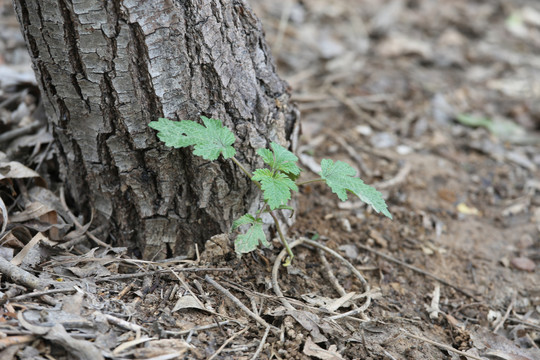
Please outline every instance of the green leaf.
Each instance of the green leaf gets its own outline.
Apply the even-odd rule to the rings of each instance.
[[[298,158],[291,152],[280,145],[274,142],[270,144],[272,151],[265,149],[258,149],[257,152],[263,159],[264,162],[270,166],[272,170],[277,170],[287,174],[291,174],[294,176],[288,176],[291,177],[296,176],[297,178],[301,171],[296,164],[298,162]]]
[[[211,119],[201,116],[204,126],[196,122],[187,120],[178,121],[174,121],[164,118],[160,118],[156,121],[150,122],[149,126],[159,131],[157,135],[159,139],[169,146],[176,148],[181,148],[194,145],[194,154],[202,157],[207,160],[216,160],[221,153],[225,159],[233,157],[236,153],[235,149],[231,146],[235,141],[235,137],[231,130],[223,126],[221,120],[215,119]]]
[[[255,219],[251,214],[245,214],[240,218],[233,222],[233,230],[240,226],[250,224],[251,226],[246,232],[245,234],[239,234],[235,242],[235,251],[240,254],[243,253],[248,253],[256,249],[261,242],[264,247],[269,247],[270,243],[267,241],[266,236],[263,230],[262,225],[263,224],[261,219]]]
[[[278,208],[282,205],[285,205],[291,198],[290,190],[298,191],[296,184],[285,174],[278,172],[274,172],[268,169],[256,169],[252,179],[260,182],[263,193],[263,197],[266,201],[272,210]]]
[[[246,214],[241,217],[233,222],[232,229],[233,231],[237,229],[239,227],[243,225],[249,224],[253,224],[257,221],[254,216],[253,216],[250,214]]]
[[[381,212],[387,217],[392,218],[392,217],[383,198],[381,193],[371,186],[365,184],[361,179],[354,177],[356,175],[356,171],[347,163],[340,161],[333,162],[331,159],[323,159],[321,163],[321,170],[320,175],[326,182],[333,192],[337,194],[341,201],[347,201],[347,190],[358,196],[363,201],[372,207],[377,212]]]

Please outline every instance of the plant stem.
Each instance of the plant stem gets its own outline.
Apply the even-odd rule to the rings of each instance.
[[[252,175],[239,161],[233,156],[231,159],[251,180],[252,176]]]
[[[290,248],[288,243],[285,238],[282,231],[277,218],[274,214],[272,210],[269,213],[273,219],[274,222],[278,232],[280,239],[286,250],[289,256],[288,258],[283,265],[285,267],[290,265],[294,256],[293,252]]]
[[[262,209],[261,209],[257,215],[257,217],[255,218],[259,219],[264,212],[266,208],[269,205],[265,202]]]
[[[233,156],[231,159],[248,177],[248,178],[252,181],[260,188],[261,188],[261,184],[257,181],[252,179],[253,175]]]
[[[322,182],[326,181],[326,180],[322,178],[317,178],[319,179],[314,179],[298,183],[295,184],[298,186],[306,185],[308,184],[318,182]]]

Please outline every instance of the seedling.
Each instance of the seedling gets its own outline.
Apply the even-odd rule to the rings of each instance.
[[[297,165],[298,159],[293,153],[276,143],[272,142],[269,149],[257,149],[257,153],[268,167],[254,170],[253,174],[235,158],[236,151],[232,146],[235,141],[235,136],[229,128],[223,126],[222,121],[201,116],[204,125],[189,120],[173,121],[162,117],[157,121],[150,122],[149,126],[159,131],[157,136],[167,146],[178,148],[193,146],[193,153],[209,161],[215,161],[221,155],[226,159],[231,159],[262,191],[264,206],[255,214],[246,214],[233,222],[232,231],[244,225],[250,225],[245,233],[238,235],[235,244],[235,251],[240,254],[250,252],[256,249],[260,243],[266,247],[270,246],[263,229],[262,213],[268,213],[272,217],[280,239],[288,254],[284,266],[289,266],[294,256],[282,231],[276,216],[274,212],[292,208],[287,205],[291,198],[291,191],[298,191],[298,187],[304,185],[316,182],[325,182],[342,201],[347,201],[347,192],[352,193],[371,206],[376,212],[380,212],[391,219],[392,217],[380,192],[356,177],[356,171],[347,163],[340,161],[335,162],[329,159],[322,159],[320,177],[302,182],[297,181],[301,171]]]

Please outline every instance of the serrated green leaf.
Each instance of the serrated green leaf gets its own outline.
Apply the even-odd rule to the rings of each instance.
[[[245,234],[240,234],[235,241],[235,251],[240,254],[243,253],[248,253],[254,250],[258,247],[259,243],[266,247],[270,246],[262,227],[262,220],[256,218],[248,214],[243,216],[236,221],[239,221],[244,218],[243,222],[244,221],[248,221],[241,225],[249,224],[253,225],[249,229]]]
[[[270,144],[272,151],[267,149],[258,149],[257,152],[262,158],[265,163],[270,166],[272,170],[276,170],[280,171],[284,173],[291,174],[295,176],[299,175],[301,171],[296,164],[298,162],[298,158],[291,152],[280,145],[274,142]]]
[[[246,214],[241,217],[233,222],[232,230],[234,231],[235,230],[239,227],[243,225],[249,224],[253,224],[257,221],[254,216],[253,216],[250,214]]]
[[[377,212],[381,212],[387,217],[392,218],[392,217],[383,198],[381,193],[371,186],[367,185],[360,179],[355,177],[356,171],[347,163],[340,161],[333,162],[331,159],[323,159],[321,163],[321,169],[320,176],[325,180],[327,184],[338,197],[343,201],[347,201],[347,190],[358,196],[363,201],[372,207]]]
[[[298,191],[296,184],[285,174],[278,172],[273,172],[268,169],[257,169],[254,174],[252,179],[260,182],[263,193],[263,197],[266,201],[271,209],[273,210],[282,205],[285,205],[291,198],[290,190]]]
[[[201,115],[204,126],[196,122],[187,120],[178,121],[174,121],[164,118],[160,118],[156,121],[150,122],[149,126],[159,131],[157,135],[159,139],[165,143],[165,145],[178,148],[194,145],[194,154],[202,157],[207,160],[216,160],[221,153],[225,159],[230,158],[235,155],[236,151],[231,145],[235,142],[235,137],[231,130],[224,126],[220,120],[216,119],[210,119]]]

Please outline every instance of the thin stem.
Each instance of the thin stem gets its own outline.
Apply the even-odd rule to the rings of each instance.
[[[256,218],[259,219],[266,209],[266,207],[269,205],[265,202],[262,209],[261,209],[259,213],[258,213]]]
[[[282,231],[277,218],[271,210],[269,213],[273,219],[279,235],[280,239],[286,250],[289,256],[288,258],[283,265],[285,267],[290,265],[294,256],[293,252],[290,248],[288,243],[285,238]]]
[[[326,180],[322,178],[317,178],[319,179],[314,179],[302,182],[296,183],[297,186],[307,185],[308,184],[318,182],[325,182]]]
[[[234,156],[230,159],[248,176],[248,178],[252,181],[260,188],[261,188],[261,184],[258,181],[254,180],[253,179],[253,175],[237,160]]]
[[[251,179],[253,175],[233,156],[231,159],[248,177],[249,178]]]

